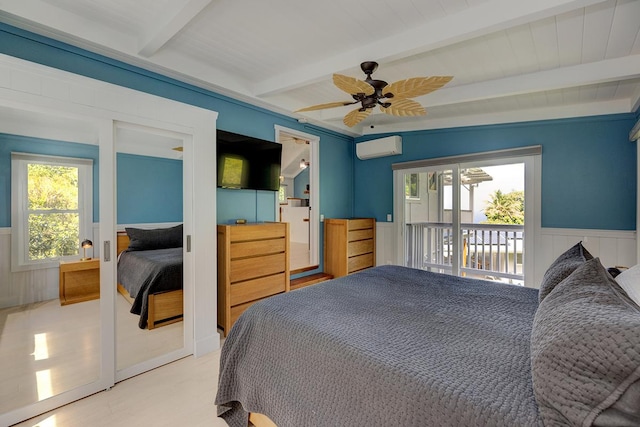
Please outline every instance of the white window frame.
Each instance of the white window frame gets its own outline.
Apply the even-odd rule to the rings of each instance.
[[[434,170],[443,166],[452,166],[475,164],[498,164],[508,162],[520,162],[525,164],[525,245],[524,250],[526,254],[523,269],[526,287],[539,288],[538,283],[534,280],[536,261],[535,257],[536,253],[535,248],[540,246],[541,220],[541,205],[542,149],[540,145],[515,148],[430,159],[425,159],[392,164],[394,195],[394,207],[395,217],[402,219],[395,222],[396,232],[396,265],[404,265],[405,256],[404,249],[404,227],[405,209],[404,174],[422,171]],[[453,175],[453,210],[455,216],[459,210],[459,172],[454,168]],[[459,260],[455,259],[453,265],[453,271],[458,271]],[[460,231],[454,228],[453,235],[460,239]],[[459,224],[459,219],[454,218],[454,224]],[[460,248],[460,241],[455,245]],[[396,196],[402,194],[402,198]]]
[[[28,164],[42,164],[78,167],[78,193],[79,235],[81,240],[88,238],[93,241],[93,159],[76,158],[13,152],[11,156],[11,165],[12,169],[11,178],[12,209],[11,234],[11,248],[12,272],[58,267],[60,260],[80,259],[81,254],[72,256],[51,258],[42,260],[30,260],[28,254],[28,191],[27,184]],[[78,248],[80,248],[80,241],[78,243]]]
[[[421,202],[420,188],[421,190],[420,175],[419,173],[411,173],[406,175],[406,177],[413,175],[416,175],[416,194],[415,196],[410,194],[407,196],[405,191],[405,199],[409,202]]]

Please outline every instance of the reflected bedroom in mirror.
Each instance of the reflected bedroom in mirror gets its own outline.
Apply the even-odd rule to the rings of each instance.
[[[0,413],[6,413],[47,399],[98,380],[101,360],[100,333],[100,265],[98,249],[88,243],[98,241],[98,188],[97,169],[99,154],[97,129],[85,120],[56,116],[54,112],[39,112],[3,107],[0,111],[0,248],[0,396]]]
[[[116,365],[118,371],[166,354],[184,346],[183,305],[183,168],[182,153],[183,141],[160,131],[120,124],[116,127],[117,215],[117,251],[118,255],[116,309]]]

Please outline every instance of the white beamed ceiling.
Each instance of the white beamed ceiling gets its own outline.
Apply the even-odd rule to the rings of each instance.
[[[326,0],[321,2],[293,0],[262,1],[257,0],[0,0],[1,21],[272,110],[353,136],[367,133],[438,128],[634,112],[640,104],[640,0]],[[332,84],[331,75],[336,72],[364,79],[358,64],[369,59],[381,64],[372,77],[390,82],[416,76],[453,75],[454,79],[442,89],[415,99],[427,108],[428,116],[407,118],[388,116],[377,111],[358,126],[348,129],[341,120],[354,106],[302,113],[291,112],[310,105],[351,99]]]

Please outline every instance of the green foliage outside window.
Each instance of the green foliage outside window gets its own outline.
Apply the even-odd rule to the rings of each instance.
[[[419,176],[418,174],[406,174],[405,177],[405,194],[406,198],[419,198],[418,188]]]
[[[492,194],[490,195],[490,199],[487,203],[484,213],[487,219],[484,223],[497,224],[524,224],[524,191],[514,191],[507,193],[503,193],[498,189]]]
[[[29,245],[29,259],[38,260],[79,254],[79,217],[78,188],[79,172],[77,167],[60,166],[41,164],[29,164],[27,181],[28,195],[28,223]]]

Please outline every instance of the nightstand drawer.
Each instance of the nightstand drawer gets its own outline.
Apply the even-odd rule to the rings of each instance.
[[[59,291],[60,301],[61,305],[65,305],[89,300],[98,299],[100,295],[100,259],[93,259],[85,261],[78,261],[60,262]]]

